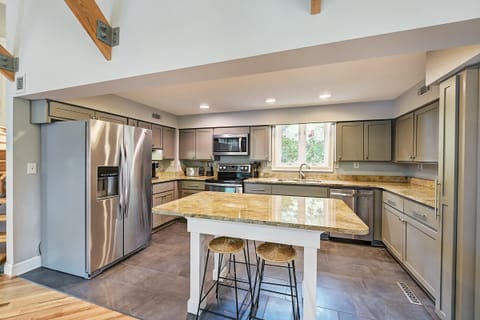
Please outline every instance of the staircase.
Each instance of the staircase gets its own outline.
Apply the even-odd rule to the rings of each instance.
[[[3,273],[3,266],[6,260],[6,202],[6,128],[0,126],[0,273]]]

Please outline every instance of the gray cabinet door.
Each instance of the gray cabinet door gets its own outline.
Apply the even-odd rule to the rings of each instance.
[[[438,162],[438,119],[439,121],[438,109],[439,103],[437,101],[415,112],[415,149],[414,160],[420,162]]]
[[[382,240],[385,245],[390,251],[399,261],[403,262],[403,237],[404,229],[403,214],[397,210],[385,204],[384,204],[383,208],[382,217]]]
[[[100,112],[96,111],[95,114],[96,119],[99,120],[115,123],[120,124],[127,124],[127,118],[116,115],[111,114],[107,113]]]
[[[250,160],[254,160],[258,161],[265,160],[269,162],[271,153],[271,130],[270,126],[261,126],[257,127],[250,127]]]
[[[191,130],[180,130],[179,133],[179,158],[182,159],[187,159],[194,160],[195,158],[195,130],[193,129]]]
[[[83,120],[94,119],[95,115],[95,111],[88,109],[80,107],[49,101],[49,113],[50,117],[63,120]]]
[[[138,121],[138,127],[144,128],[146,129],[150,129],[151,131],[152,127],[151,123],[146,122],[142,121]]]
[[[395,161],[406,161],[410,162],[413,161],[414,153],[414,116],[413,112],[408,114],[401,117],[396,120],[396,134]]]
[[[262,194],[271,194],[272,192],[272,185],[268,184],[247,183],[246,183],[244,183],[244,191],[245,193]]]
[[[175,155],[175,129],[166,127],[163,127],[163,159],[174,159]]]
[[[208,160],[212,159],[213,155],[213,129],[209,128],[205,129],[195,129],[195,160]]]
[[[364,160],[373,161],[391,161],[391,120],[385,120],[383,121],[364,121]]]
[[[153,125],[152,123],[151,127],[152,133],[152,148],[161,149],[163,148],[163,139],[162,135],[163,131],[162,132],[162,127],[158,125]]]
[[[336,128],[336,151],[337,161],[359,161],[363,160],[363,139],[364,135],[363,130],[363,121],[358,122],[345,122],[337,123]]]
[[[134,119],[128,118],[127,123],[128,125],[138,127],[138,120]]]
[[[440,277],[440,254],[439,245],[440,243],[436,232],[408,217],[405,217],[405,222],[404,263],[407,268],[424,287],[429,291],[432,296],[437,297]]]

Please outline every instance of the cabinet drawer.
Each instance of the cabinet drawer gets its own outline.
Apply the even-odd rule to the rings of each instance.
[[[155,206],[169,202],[174,200],[174,191],[169,191],[165,192],[159,193],[153,195],[153,206]]]
[[[403,198],[394,194],[387,192],[383,192],[383,202],[389,205],[402,212],[404,211],[404,202]]]
[[[435,210],[434,209],[417,203],[409,200],[404,200],[404,213],[409,216],[422,223],[430,227],[436,231],[438,227],[438,221],[436,218]]]
[[[264,194],[271,194],[272,192],[272,186],[268,184],[255,184],[249,183],[251,184],[244,184],[244,191],[245,193]]]
[[[324,198],[328,197],[328,188],[315,186],[306,186],[284,185],[271,185],[271,193],[275,195],[301,196],[310,197],[324,197]]]
[[[183,189],[191,189],[204,191],[205,189],[205,185],[203,181],[196,181],[192,180],[194,181],[180,181],[180,188]]]
[[[153,194],[169,191],[174,190],[175,188],[175,182],[165,182],[163,183],[159,183],[155,184],[154,183],[152,188]]]

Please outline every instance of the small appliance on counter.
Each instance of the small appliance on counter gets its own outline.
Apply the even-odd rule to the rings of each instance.
[[[152,178],[155,178],[156,176],[156,170],[158,166],[158,162],[156,161],[152,161]]]
[[[185,175],[190,177],[201,176],[204,174],[204,168],[202,167],[186,167],[185,171]]]

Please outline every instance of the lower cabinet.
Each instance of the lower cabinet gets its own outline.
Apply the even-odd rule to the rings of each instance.
[[[434,209],[394,195],[388,192],[383,192],[382,233],[382,240],[387,248],[391,253],[409,272],[434,298],[438,297],[440,281],[440,241],[438,229],[438,222],[435,218],[435,211]]]
[[[167,182],[154,184],[152,190],[152,203],[153,207],[172,201],[176,199],[176,182],[174,181],[172,182]],[[155,228],[174,219],[176,218],[172,216],[155,214],[152,213],[152,228]]]
[[[205,185],[204,181],[186,180],[184,180],[179,182],[179,190],[180,196],[178,197],[182,198],[199,192],[205,191]]]
[[[403,213],[393,208],[386,204],[385,203],[383,208],[382,225],[382,240],[385,245],[389,250],[399,261],[403,261]]]

